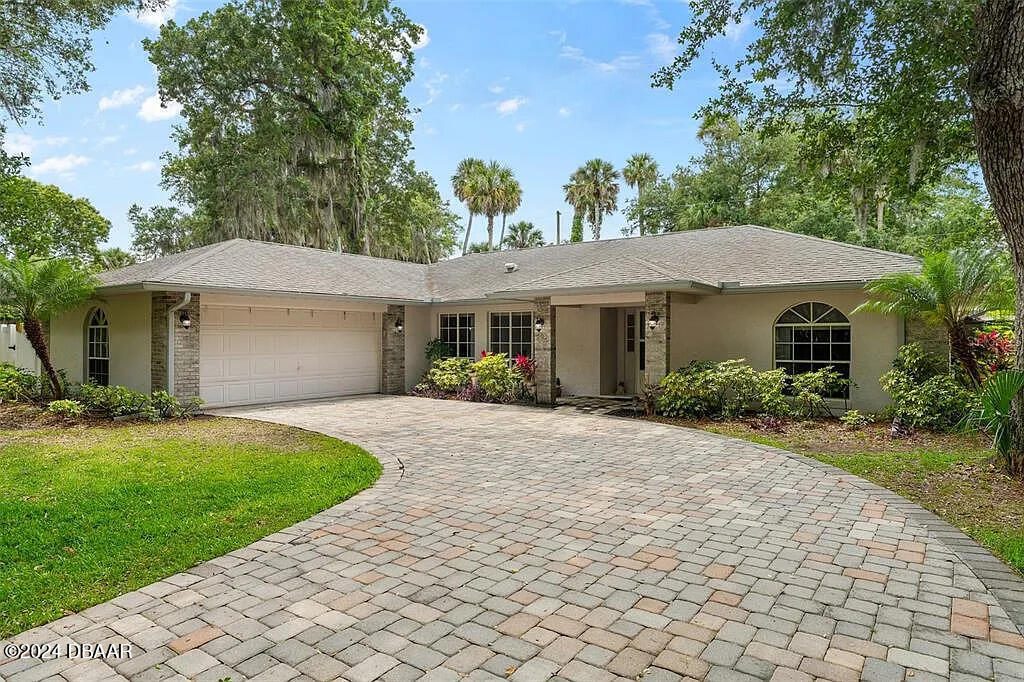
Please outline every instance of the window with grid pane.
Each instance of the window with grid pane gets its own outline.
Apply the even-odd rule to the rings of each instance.
[[[102,309],[95,309],[88,318],[86,352],[86,381],[105,386],[109,384],[109,327],[107,319]]]
[[[439,320],[439,335],[442,341],[448,345],[450,355],[454,357],[475,358],[475,315],[471,313],[459,313],[457,314],[441,314]]]
[[[532,339],[533,327],[532,314],[527,312],[511,313],[490,313],[489,325],[490,329],[490,352],[495,353],[504,353],[509,359],[513,359],[518,355],[532,357]]]
[[[774,349],[775,367],[783,369],[791,375],[815,371],[828,366],[832,367],[846,379],[850,379],[851,359],[851,330],[848,318],[834,307],[820,302],[807,302],[789,308],[779,316],[774,327]],[[839,398],[848,398],[848,388],[839,393],[828,397]]]

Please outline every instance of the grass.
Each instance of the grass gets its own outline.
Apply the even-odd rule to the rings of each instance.
[[[1024,482],[1007,476],[994,465],[988,439],[977,435],[917,433],[906,440],[891,439],[887,424],[873,424],[860,430],[850,430],[835,420],[785,424],[778,432],[759,429],[757,421],[745,420],[694,422],[657,418],[662,421],[694,427],[799,453],[843,469],[891,490],[931,511],[962,530],[1024,575]]]
[[[376,458],[350,443],[288,427],[231,419],[201,419],[153,424],[81,425],[62,429],[0,430],[0,638],[104,601],[243,546],[323,510],[373,484],[381,470]]]

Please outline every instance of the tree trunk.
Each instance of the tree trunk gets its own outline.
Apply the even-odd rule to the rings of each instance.
[[[494,215],[488,215],[487,231],[488,235],[488,251],[493,250],[493,242],[494,220]]]
[[[33,317],[24,319],[25,334],[42,365],[50,382],[52,394],[55,400],[63,399],[63,393],[60,379],[51,362],[41,322]]]
[[[505,238],[507,214],[502,214],[502,219],[500,236],[499,243],[499,250],[504,243]]]
[[[951,352],[976,390],[981,387],[982,380],[975,357],[965,330],[956,328],[947,329]]]
[[[467,253],[471,234],[471,230],[474,214],[470,213],[463,245],[462,254],[464,255]]]
[[[976,6],[974,28],[975,58],[970,67],[968,88],[972,106],[973,123],[979,160],[992,205],[1006,238],[1014,270],[1017,305],[1015,311],[1016,369],[1024,370],[1024,276],[1024,11],[1019,0],[989,0]],[[1024,472],[1024,394],[1018,394],[1014,402],[1011,431],[1013,445],[1007,459],[1012,470],[1019,475]]]

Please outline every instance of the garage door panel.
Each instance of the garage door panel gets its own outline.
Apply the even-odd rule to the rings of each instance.
[[[200,394],[210,406],[334,396],[379,391],[380,316],[372,313],[343,311],[229,306],[204,306],[200,328]]]

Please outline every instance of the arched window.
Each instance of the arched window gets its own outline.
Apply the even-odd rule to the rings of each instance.
[[[851,332],[848,317],[832,306],[818,302],[805,302],[789,308],[777,318],[774,328],[774,349],[775,367],[784,369],[790,375],[814,371],[830,365],[845,378],[850,379],[851,349]],[[848,390],[841,395],[831,396],[840,398],[847,397]]]
[[[87,322],[86,365],[86,381],[105,386],[109,384],[109,324],[103,309],[96,308],[90,313]]]

